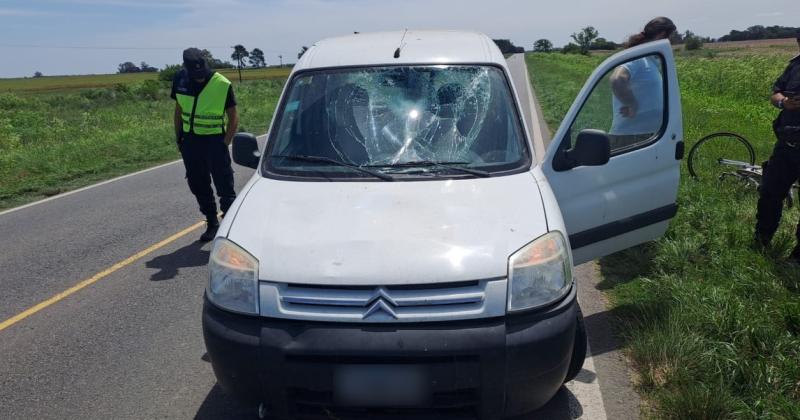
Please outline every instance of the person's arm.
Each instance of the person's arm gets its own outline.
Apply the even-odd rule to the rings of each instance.
[[[621,115],[627,118],[631,118],[635,116],[638,108],[638,103],[634,94],[630,87],[631,72],[623,66],[618,66],[613,72],[610,80],[613,93],[620,101],[623,105],[620,111]]]
[[[773,86],[773,91],[774,93],[771,98],[772,105],[780,109],[784,109],[792,112],[800,110],[800,96],[797,96],[790,98],[783,93],[787,90],[787,86],[790,78],[791,67],[790,65],[776,81]]]
[[[176,142],[179,146],[183,140],[182,135],[182,128],[183,124],[182,117],[182,112],[180,106],[176,101],[174,116],[174,125],[176,140]]]
[[[800,98],[796,97],[788,97],[783,94],[783,92],[775,92],[771,98],[771,102],[775,107],[789,111],[793,111],[792,112],[800,110]]]
[[[230,145],[238,127],[239,120],[237,110],[235,105],[226,109],[227,123],[224,141],[226,145]]]

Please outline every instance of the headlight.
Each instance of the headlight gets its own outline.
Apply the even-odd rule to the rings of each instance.
[[[567,293],[572,282],[571,268],[571,262],[564,237],[560,232],[550,232],[527,245],[512,255],[509,259],[509,289],[508,308],[509,312],[536,308],[553,302],[561,298]]]
[[[219,307],[232,311],[249,314],[258,314],[257,284],[258,262],[255,258],[234,243],[224,238],[219,238],[214,243],[209,262],[210,278],[207,293],[209,300]]]

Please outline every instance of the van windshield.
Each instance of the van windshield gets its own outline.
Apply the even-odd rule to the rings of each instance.
[[[330,69],[301,73],[292,79],[273,129],[264,161],[265,173],[306,177],[370,177],[370,171],[391,174],[392,178],[433,174],[457,177],[488,176],[527,168],[530,158],[517,112],[503,72],[492,66],[435,66],[377,67]]]

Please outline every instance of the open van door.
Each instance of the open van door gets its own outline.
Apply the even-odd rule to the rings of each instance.
[[[626,50],[607,59],[594,71],[571,107],[549,147],[541,168],[556,197],[563,216],[576,265],[661,237],[677,211],[677,195],[680,173],[680,161],[683,156],[683,131],[679,88],[671,45],[668,41],[657,41]]]

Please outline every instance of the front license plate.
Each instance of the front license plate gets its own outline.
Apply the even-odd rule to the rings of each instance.
[[[424,405],[429,399],[431,393],[425,370],[421,366],[415,365],[343,365],[334,370],[334,396],[336,404],[345,406],[358,407],[408,407]]]

